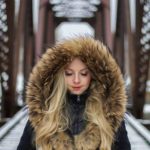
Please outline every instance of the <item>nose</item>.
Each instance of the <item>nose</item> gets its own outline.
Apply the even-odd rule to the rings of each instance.
[[[78,74],[75,74],[74,81],[74,83],[77,83],[75,84],[80,83],[80,78]]]

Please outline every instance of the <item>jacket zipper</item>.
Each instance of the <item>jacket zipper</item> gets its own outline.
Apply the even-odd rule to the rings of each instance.
[[[77,99],[77,101],[80,102],[80,96],[78,94]]]

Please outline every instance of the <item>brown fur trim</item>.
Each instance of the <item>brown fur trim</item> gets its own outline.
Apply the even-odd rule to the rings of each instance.
[[[88,124],[85,130],[80,134],[75,136],[75,144],[76,150],[95,150],[99,147],[100,143],[100,132],[97,126],[93,124]]]
[[[61,133],[57,133],[51,138],[50,143],[51,146],[52,144],[52,150],[75,150],[74,146],[73,141],[65,132],[59,132]]]
[[[63,132],[56,133],[50,140],[49,145],[51,150],[96,150],[100,145],[100,133],[98,127],[96,125],[89,123],[91,124],[88,124],[85,130],[78,135],[75,135],[74,138],[71,138],[67,133]]]
[[[54,81],[54,77],[58,70],[72,60],[73,57],[80,57],[82,61],[86,64],[91,71],[94,78],[97,82],[97,91],[101,94],[103,107],[104,115],[114,132],[119,127],[124,115],[126,108],[126,101],[127,99],[125,91],[123,78],[120,70],[117,64],[114,59],[109,52],[106,46],[102,43],[93,39],[89,37],[78,37],[78,38],[67,40],[63,42],[58,44],[54,47],[47,50],[40,60],[36,65],[31,73],[27,87],[26,96],[26,100],[29,107],[29,118],[31,122],[33,127],[35,128],[35,133],[40,127],[41,121],[45,116],[44,110],[46,109],[45,102],[52,90]],[[84,136],[80,135],[78,137],[79,139]],[[82,145],[78,148],[81,149]],[[86,143],[85,141],[82,143]],[[99,135],[94,135],[97,136]]]

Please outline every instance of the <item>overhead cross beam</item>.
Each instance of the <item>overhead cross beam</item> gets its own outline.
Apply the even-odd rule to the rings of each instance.
[[[67,0],[51,0],[49,1],[52,6],[52,10],[54,11],[55,15],[55,17],[60,17],[69,18],[67,19],[72,18],[72,19],[75,18],[90,18],[94,17],[94,13],[97,11],[97,7],[100,3],[100,0],[93,0],[95,1],[89,0],[71,0],[73,1]]]

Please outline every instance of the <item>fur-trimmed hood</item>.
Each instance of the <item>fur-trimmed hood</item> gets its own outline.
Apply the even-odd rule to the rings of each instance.
[[[45,107],[45,101],[48,97],[52,89],[55,75],[59,69],[65,65],[69,62],[75,57],[80,57],[82,61],[86,64],[99,84],[99,91],[103,96],[103,107],[106,118],[115,131],[119,126],[123,118],[126,106],[126,96],[123,78],[120,70],[116,62],[109,52],[107,47],[100,42],[95,40],[90,37],[78,37],[72,39],[66,40],[57,44],[53,47],[48,49],[33,69],[32,73],[30,75],[29,81],[27,87],[26,96],[27,104],[29,107],[29,118],[33,127],[37,130],[40,125],[40,121],[42,120],[45,115],[44,111]]]

